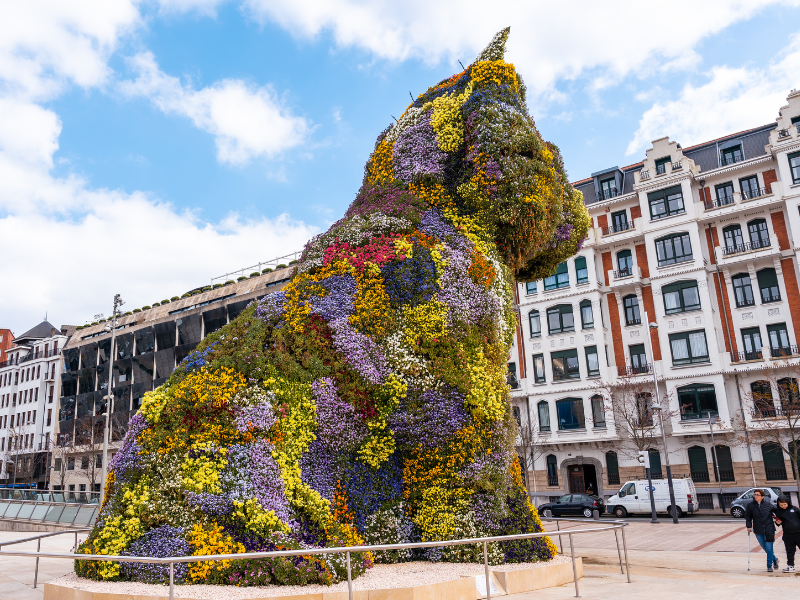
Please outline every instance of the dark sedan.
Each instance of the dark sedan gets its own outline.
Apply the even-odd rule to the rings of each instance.
[[[602,515],[604,512],[604,505],[602,499],[596,496],[584,494],[568,494],[563,496],[556,501],[542,505],[538,509],[539,513],[545,517],[555,517],[568,516],[592,518],[594,509]]]

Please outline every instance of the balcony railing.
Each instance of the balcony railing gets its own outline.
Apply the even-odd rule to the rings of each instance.
[[[790,137],[789,129],[786,128],[778,130],[778,139],[782,139]]]
[[[733,469],[717,469],[718,473],[718,477],[719,481],[724,482],[730,482],[735,481],[735,477]]]
[[[619,473],[608,473],[608,481],[609,485],[620,485],[620,477]]]
[[[796,130],[799,134],[800,132],[800,122],[796,123],[795,124]]]
[[[618,372],[620,376],[634,376],[648,374],[652,372],[652,363],[642,365],[638,366],[633,366],[619,367]]]
[[[604,190],[600,190],[599,200],[605,200],[616,197],[621,193],[615,188]]]
[[[649,179],[650,175],[648,170],[641,170],[640,173],[640,180],[644,180]]]
[[[633,275],[633,268],[628,268],[626,269],[622,269],[613,271],[613,275],[614,279],[620,279],[634,276]]]
[[[771,239],[765,240],[758,240],[740,244],[735,246],[722,246],[722,252],[723,256],[728,256],[767,248],[771,246]]]
[[[704,200],[704,206],[706,210],[710,210],[716,208],[732,205],[735,203],[733,195],[722,195],[724,196],[719,196],[710,200]]]
[[[681,161],[676,161],[671,164],[672,170],[673,171],[679,170],[682,168]]]
[[[742,200],[750,200],[764,196],[768,195],[772,192],[766,188],[757,188],[747,191],[742,191]]]
[[[630,319],[626,319],[626,323],[625,321],[626,326],[630,326],[639,325],[641,324],[641,318],[632,318]]]
[[[558,478],[559,477],[555,476],[548,475],[548,486],[554,487],[558,486]]]
[[[731,363],[738,363],[757,360],[763,360],[763,355],[761,351],[755,351],[751,352],[741,352],[731,353]]]
[[[800,405],[795,405],[789,404],[789,408],[778,408],[771,406],[756,407],[751,412],[754,419],[762,419],[787,417],[795,417],[800,415]]]
[[[779,348],[770,348],[770,356],[773,358],[778,358],[794,356],[800,354],[800,347],[795,345],[791,346],[787,346]]]
[[[783,468],[765,468],[766,478],[768,480],[787,480],[787,472],[784,466]]]
[[[695,482],[710,482],[710,475],[708,470],[702,471],[697,471],[691,470],[691,479]]]
[[[684,421],[708,420],[709,415],[714,418],[718,418],[718,412],[714,410],[714,411],[703,410],[699,412],[685,412],[681,414],[681,420]]]
[[[601,228],[604,236],[626,231],[633,230],[634,226],[633,222],[624,222],[624,223]]]
[[[720,159],[721,165],[725,166],[741,162],[744,160],[743,156],[728,156],[722,155]]]
[[[651,469],[651,478],[654,479],[663,479],[663,474],[661,470],[656,471]]]

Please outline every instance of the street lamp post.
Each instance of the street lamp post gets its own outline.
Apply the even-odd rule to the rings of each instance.
[[[645,321],[648,325],[648,330],[646,336],[650,349],[650,353],[653,363],[653,377],[655,394],[652,409],[658,411],[659,417],[659,421],[662,437],[662,441],[665,453],[665,462],[671,506],[671,512],[674,524],[678,524],[677,509],[670,465],[669,460],[667,444],[663,419],[662,408],[658,401],[658,385],[652,341],[650,335],[650,331],[656,331],[658,327],[657,323],[649,321],[647,312],[645,310],[644,315]]]
[[[106,400],[105,411],[104,436],[102,456],[101,485],[99,503],[102,506],[104,499],[108,466],[108,461],[107,457],[108,451],[110,424],[110,416],[112,408],[113,396],[112,388],[113,382],[113,370],[115,351],[115,336],[120,307],[125,303],[117,293],[114,297],[111,327],[111,342],[109,368],[109,378],[107,394],[104,398]],[[105,330],[108,331],[108,325]]]
[[[710,411],[709,414],[709,423],[712,445],[712,454],[714,461],[714,467],[715,475],[717,479],[719,487],[719,499],[722,512],[725,513],[725,505],[722,490],[721,480],[719,470],[719,464],[716,446],[714,440],[714,435],[713,428],[714,420]]]

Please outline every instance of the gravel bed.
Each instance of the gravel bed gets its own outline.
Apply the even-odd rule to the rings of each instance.
[[[378,564],[353,582],[354,590],[370,590],[412,587],[460,579],[464,575],[482,574],[485,566],[481,563],[435,563],[419,561],[386,565]],[[326,592],[347,591],[347,581],[330,586],[311,585],[305,586],[281,586],[243,587],[208,585],[175,585],[175,598],[190,598],[196,600],[245,600]],[[129,582],[107,582],[90,580],[77,577],[73,572],[47,583],[94,592],[112,593],[126,595],[163,596],[168,595],[168,586]],[[506,564],[489,567],[495,571],[511,571],[570,562],[569,557],[559,555],[547,562]]]

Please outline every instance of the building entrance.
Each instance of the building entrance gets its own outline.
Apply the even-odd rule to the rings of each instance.
[[[598,492],[597,478],[595,466],[591,464],[579,464],[568,466],[569,476],[569,491],[572,493],[586,493],[596,495]]]

